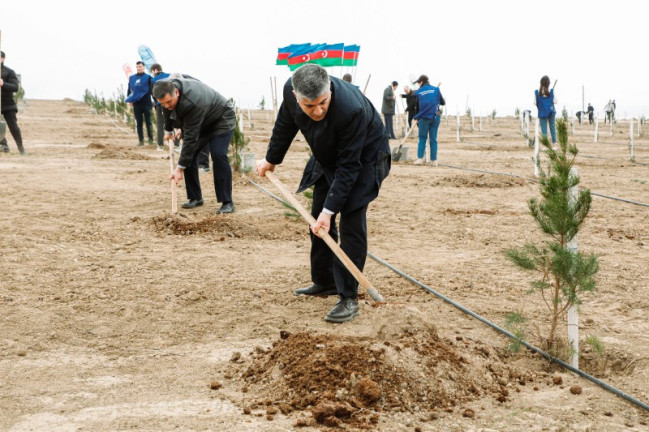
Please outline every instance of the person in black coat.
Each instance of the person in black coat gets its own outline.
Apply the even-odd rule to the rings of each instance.
[[[313,285],[295,291],[296,295],[337,295],[341,298],[324,319],[331,322],[347,322],[359,314],[357,281],[316,233],[323,227],[337,241],[336,215],[340,214],[340,247],[362,272],[367,252],[367,237],[366,214],[369,203],[377,197],[381,184],[389,173],[391,161],[388,136],[378,113],[369,100],[354,86],[340,79],[329,76],[324,68],[314,64],[307,64],[298,69],[286,83],[283,90],[283,100],[272,133],[265,158],[256,164],[257,173],[263,177],[266,171],[274,171],[276,165],[281,164],[298,130],[306,139],[313,155],[306,165],[298,193],[314,185],[312,208],[311,213],[317,222],[311,226],[311,274]]]
[[[210,87],[195,79],[177,78],[169,78],[155,83],[153,87],[153,95],[163,107],[165,134],[165,140],[173,139],[173,127],[182,129],[183,145],[176,169],[171,177],[177,182],[183,178],[183,172],[186,171],[185,184],[189,201],[183,204],[182,208],[193,208],[203,205],[203,201],[198,171],[198,158],[200,150],[208,146],[212,157],[214,184],[217,200],[223,203],[216,213],[231,213],[235,210],[232,198],[232,173],[227,152],[236,124],[236,115],[232,103]]]
[[[409,114],[407,119],[408,123],[408,128],[411,129],[411,124],[413,117],[417,114],[418,108],[417,103],[418,105],[418,99],[414,91],[410,87],[406,85],[404,88],[404,94],[401,94],[401,98],[405,98],[406,100],[407,107],[405,111]]]
[[[25,155],[21,132],[17,122],[17,113],[18,109],[13,94],[19,90],[20,84],[16,74],[12,69],[4,65],[5,57],[4,50],[0,54],[1,70],[0,74],[1,108],[1,113],[4,118],[21,155]],[[10,152],[6,138],[3,138],[0,142],[0,149],[4,152]]]

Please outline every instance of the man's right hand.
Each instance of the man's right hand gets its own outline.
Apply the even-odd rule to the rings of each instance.
[[[263,177],[265,176],[265,172],[268,171],[274,172],[275,166],[277,165],[267,162],[265,158],[264,159],[257,161],[255,165],[256,170],[259,176]]]

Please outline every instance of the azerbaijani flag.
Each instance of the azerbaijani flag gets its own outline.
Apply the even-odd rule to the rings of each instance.
[[[357,66],[357,63],[360,49],[360,45],[345,45],[343,53],[343,61],[342,66]]]
[[[311,60],[311,55],[315,53],[317,50],[321,49],[324,44],[320,44],[311,46],[309,43],[309,45],[297,50],[290,54],[287,60],[288,64],[290,70],[293,71]]]
[[[292,44],[286,47],[278,48],[278,53],[276,61],[276,65],[288,65],[288,57],[296,51],[301,50],[312,45],[309,43],[305,44]]]
[[[318,51],[311,56],[311,62],[319,65],[324,67],[335,66],[342,66],[344,43],[339,43],[337,44],[324,44],[324,47],[319,51]]]

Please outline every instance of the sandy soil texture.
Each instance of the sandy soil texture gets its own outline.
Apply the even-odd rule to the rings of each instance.
[[[649,431],[649,413],[624,399],[529,352],[509,353],[510,340],[369,257],[364,272],[388,303],[374,306],[367,295],[361,297],[361,316],[349,323],[334,326],[322,319],[337,299],[295,297],[292,290],[310,284],[308,225],[249,180],[278,195],[271,183],[252,174],[234,173],[235,214],[217,215],[211,174],[201,174],[205,206],[171,215],[168,155],[152,146],[136,147],[137,138],[79,102],[31,100],[19,114],[28,156],[19,156],[10,137],[11,154],[0,153],[2,215],[0,222],[0,431],[287,431],[291,430],[454,431]],[[514,117],[471,123],[462,117],[461,141],[457,142],[455,117],[448,117],[440,127],[439,167],[412,164],[417,140],[408,139],[410,162],[397,162],[368,213],[370,253],[501,327],[507,314],[518,311],[528,318],[527,335],[533,344],[547,329],[545,305],[539,296],[526,294],[534,277],[512,266],[503,250],[543,239],[527,209],[527,200],[540,195],[533,176],[532,154]],[[642,204],[649,202],[649,139],[634,136],[636,163],[629,162],[629,121],[622,121],[611,130],[601,124],[599,142],[594,142],[592,125],[576,125],[570,138],[581,150],[577,163],[583,186],[595,193],[591,213],[579,237],[580,250],[597,254],[600,265],[597,291],[584,296],[580,311],[581,366],[585,371],[645,403],[649,403],[649,207],[604,197],[617,197]],[[244,123],[252,154],[262,158],[272,129],[272,112],[254,111]],[[309,153],[306,143],[299,136],[276,174],[289,187],[296,188]],[[598,354],[585,341],[591,335],[603,341],[604,351]],[[179,188],[180,203],[186,199],[183,185]]]

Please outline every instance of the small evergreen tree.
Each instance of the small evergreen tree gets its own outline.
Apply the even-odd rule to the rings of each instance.
[[[565,106],[564,106],[562,110],[562,118],[567,124],[569,120],[568,110],[567,112],[567,110]]]
[[[239,121],[239,115],[236,115],[236,123],[234,131],[230,142],[232,151],[231,163],[234,170],[240,172],[243,164],[242,158],[242,154],[244,150],[247,146],[250,140],[249,138],[246,138],[240,128]],[[235,101],[231,97],[230,101],[235,109],[235,113],[237,112],[236,107]]]
[[[579,184],[579,177],[570,172],[578,151],[576,146],[568,144],[567,124],[560,118],[557,122],[557,129],[560,147],[554,151],[545,135],[540,140],[549,159],[547,174],[541,170],[540,185],[541,200],[533,198],[528,201],[530,212],[543,232],[549,239],[541,246],[529,243],[522,248],[506,250],[506,255],[517,267],[539,273],[540,278],[532,283],[533,291],[539,292],[550,312],[550,329],[548,337],[543,343],[550,351],[558,355],[561,345],[557,333],[558,324],[564,321],[567,310],[572,306],[580,303],[579,294],[593,290],[595,286],[594,276],[598,270],[598,262],[594,255],[587,255],[567,249],[568,244],[577,234],[589,211],[592,198],[588,189],[580,190],[576,199],[571,199],[571,188]]]
[[[261,110],[265,110],[265,104],[266,106],[265,97],[266,96],[262,96],[262,98],[259,104],[259,107]]]

